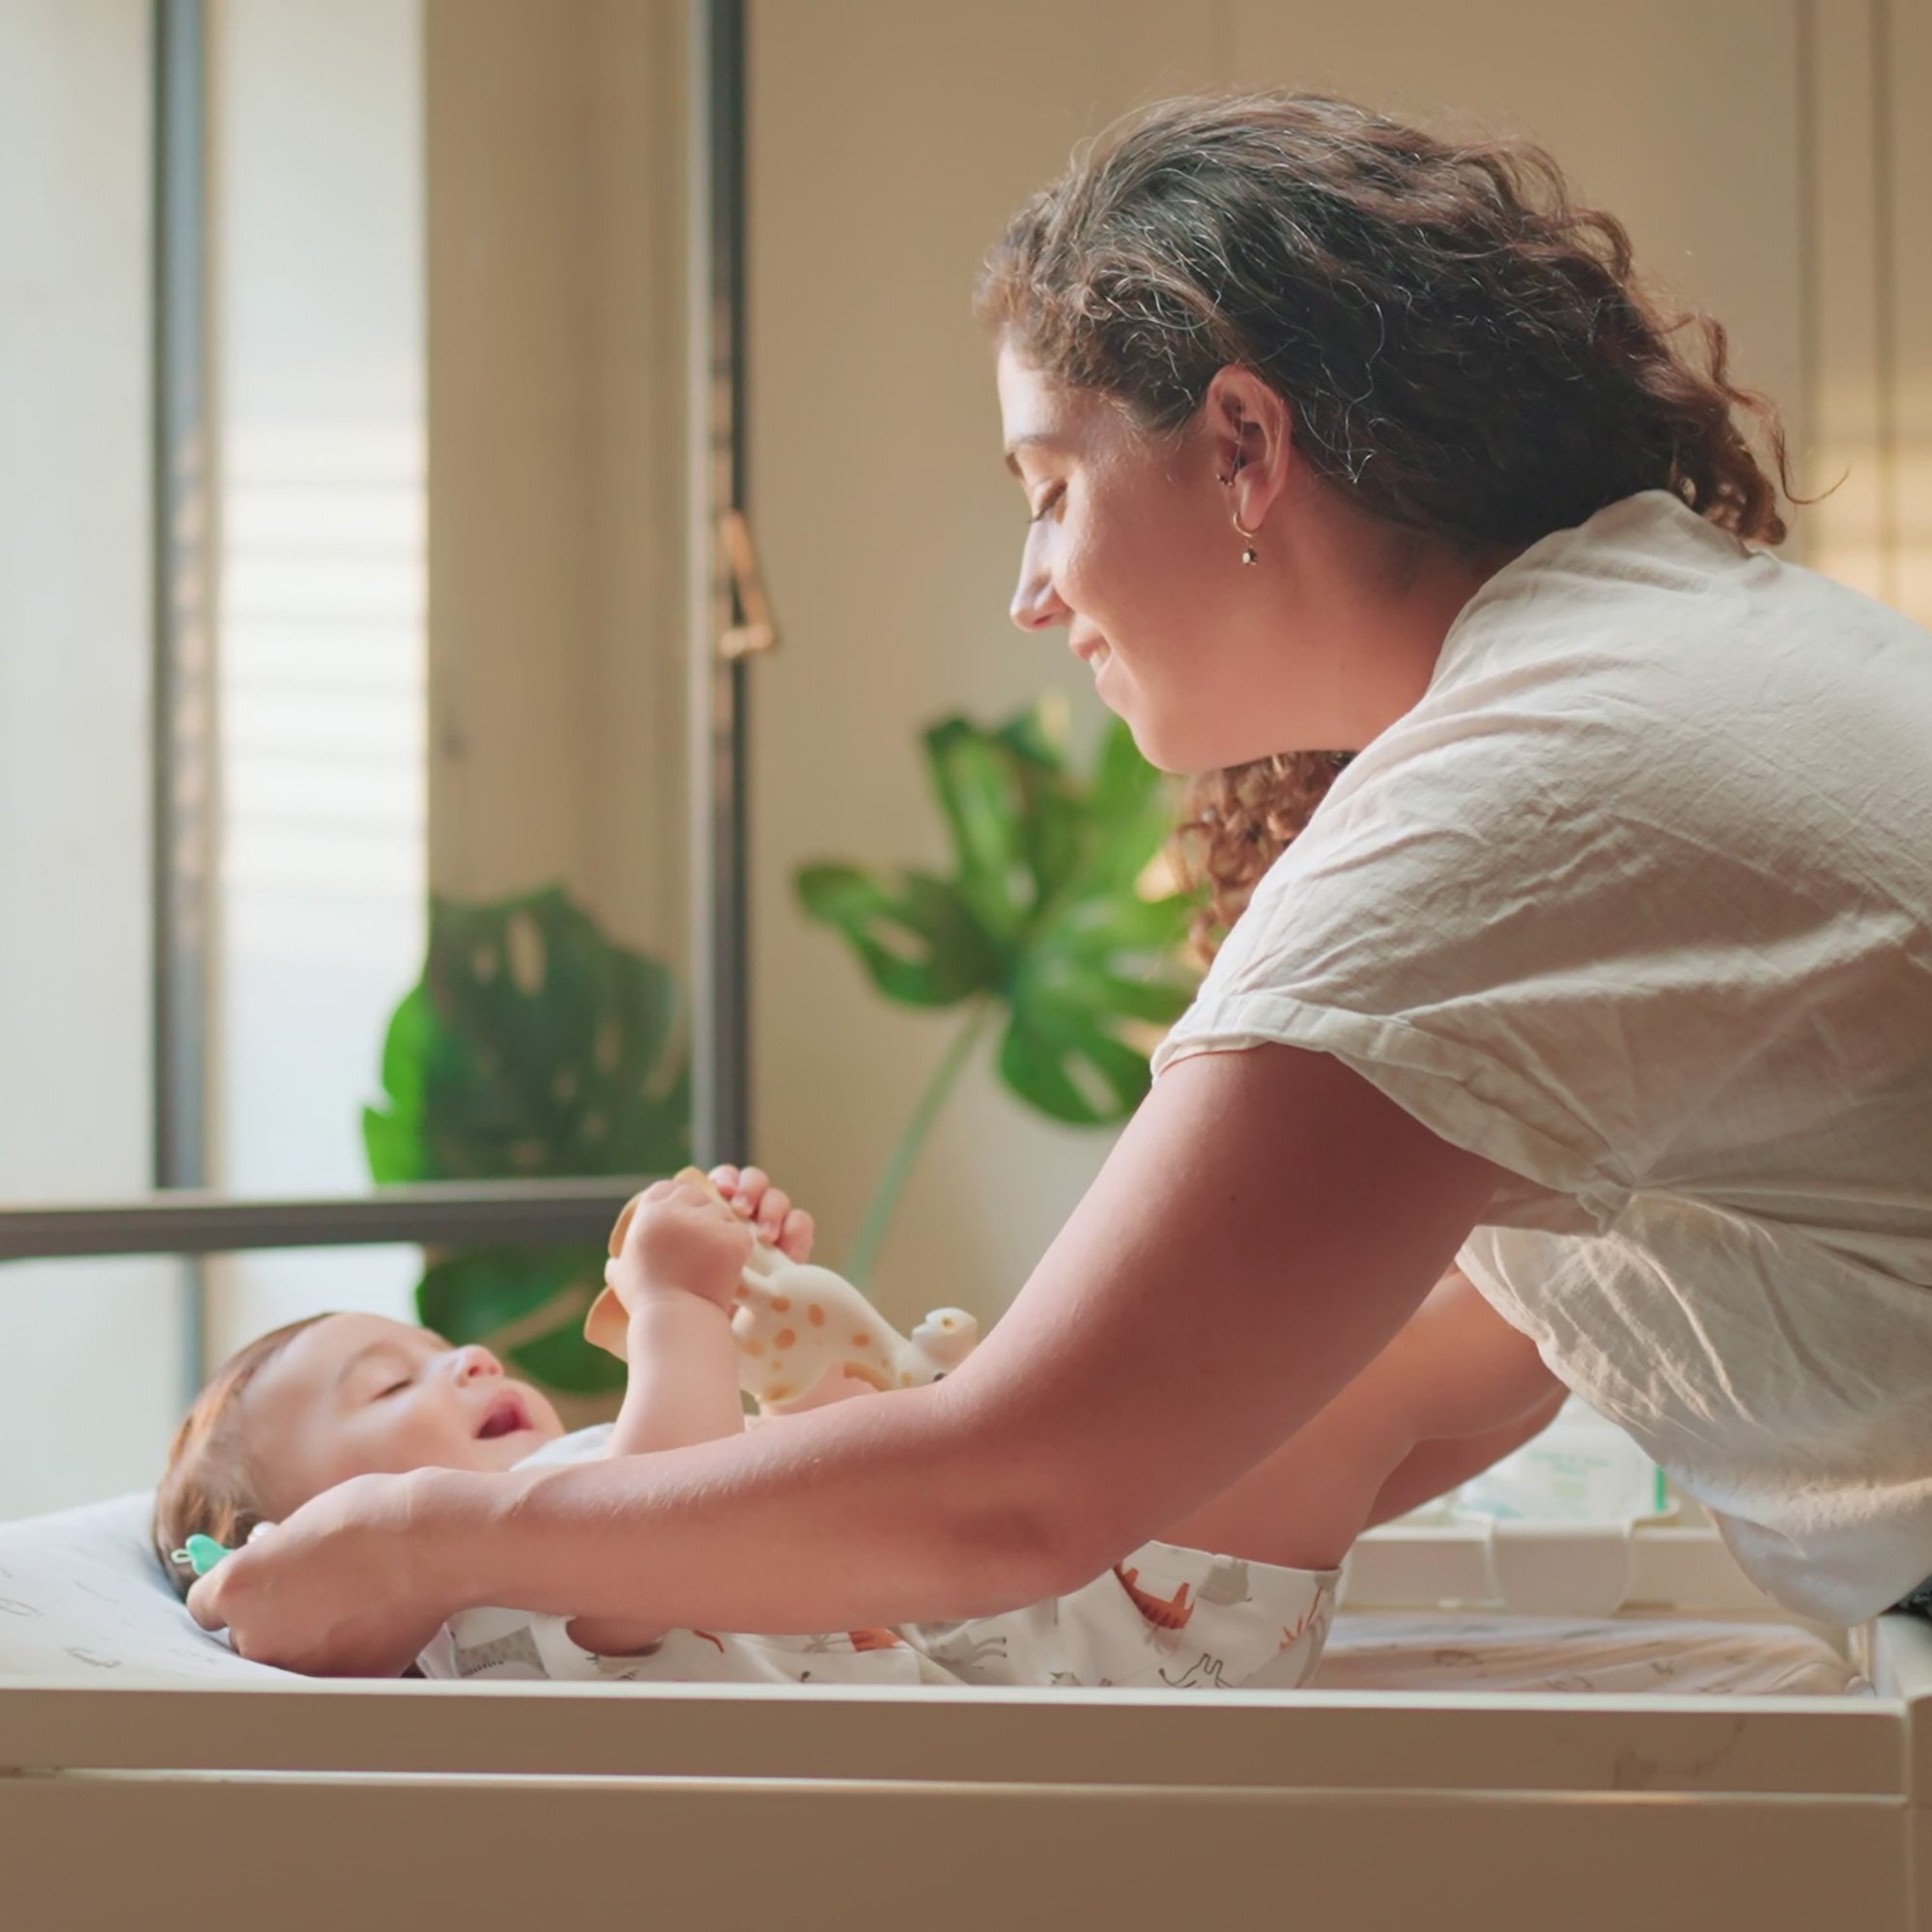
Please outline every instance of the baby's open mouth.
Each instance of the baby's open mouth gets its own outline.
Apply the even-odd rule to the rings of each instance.
[[[514,1392],[506,1390],[494,1399],[476,1434],[477,1439],[490,1440],[527,1429],[530,1425],[521,1397]]]

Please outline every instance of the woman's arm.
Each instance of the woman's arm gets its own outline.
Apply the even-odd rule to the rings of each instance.
[[[1437,1136],[1332,1057],[1282,1044],[1184,1059],[1165,1072],[1116,1146],[1101,1175],[1009,1312],[962,1367],[937,1386],[811,1411],[774,1429],[656,1456],[491,1476],[435,1470],[350,1484],[312,1504],[196,1585],[196,1615],[231,1626],[242,1654],[311,1670],[379,1670],[458,1606],[482,1603],[710,1628],[799,1633],[982,1613],[1073,1588],[1229,1485],[1310,1419],[1386,1345],[1439,1278],[1492,1194],[1503,1170]]]
[[[1363,1527],[1370,1528],[1403,1515],[1456,1489],[1479,1475],[1543,1433],[1554,1419],[1569,1392],[1566,1386],[1555,1382],[1536,1407],[1504,1427],[1471,1436],[1422,1441],[1388,1476],[1368,1513]]]
[[[1290,1567],[1323,1569],[1338,1565],[1363,1530],[1437,1494],[1484,1469],[1545,1427],[1567,1392],[1541,1360],[1535,1342],[1497,1314],[1459,1268],[1451,1266],[1390,1343],[1310,1421],[1229,1489],[1161,1533],[1161,1540]]]

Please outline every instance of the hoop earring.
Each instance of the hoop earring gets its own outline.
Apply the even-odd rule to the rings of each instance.
[[[1245,566],[1256,563],[1258,554],[1255,545],[1259,532],[1247,531],[1236,518],[1233,526],[1244,540],[1246,547],[1243,552],[1241,561]],[[1217,476],[1217,480],[1225,487],[1231,486],[1235,478],[1234,473]],[[1236,471],[1241,467],[1237,461]]]

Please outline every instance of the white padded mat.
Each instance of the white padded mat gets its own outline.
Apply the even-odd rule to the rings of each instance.
[[[1311,1689],[1430,1691],[1624,1691],[1637,1693],[1861,1694],[1871,1687],[1825,1639],[1805,1630],[1775,1623],[1630,1619],[1581,1620],[1464,1613],[1413,1615],[1358,1612],[1339,1615]],[[137,1494],[53,1515],[0,1524],[0,1679],[150,1682],[286,1682],[281,1672],[248,1662],[196,1627],[163,1577],[146,1540],[151,1497]],[[634,1694],[650,1687],[624,1685]]]
[[[1453,1613],[1350,1613],[1339,1615],[1309,1689],[1453,1692],[1548,1692],[1657,1694],[1870,1695],[1874,1687],[1825,1638],[1801,1627],[1742,1619],[1637,1618],[1577,1619],[1461,1611]]]
[[[153,1497],[136,1493],[87,1507],[0,1524],[0,1678],[155,1681],[282,1681],[283,1673],[249,1662],[196,1626],[162,1574],[147,1539]]]

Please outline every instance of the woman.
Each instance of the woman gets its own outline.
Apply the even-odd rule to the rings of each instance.
[[[1061,628],[1154,763],[1206,779],[1191,825],[1224,943],[1199,999],[1157,1054],[1155,1085],[1068,1225],[976,1356],[936,1388],[835,1406],[746,1439],[530,1475],[365,1477],[319,1498],[197,1586],[191,1606],[252,1657],[316,1671],[395,1671],[455,1608],[474,1604],[786,1633],[978,1614],[1067,1590],[1243,1480],[1305,1479],[1302,1565],[1335,1562],[1360,1528],[1447,1490],[1537,1431],[1574,1387],[1706,1502],[1746,1570],[1795,1609],[1850,1623],[1887,1607],[1932,1572],[1932,640],[1894,612],[1769,554],[1784,525],[1733,410],[1771,413],[1726,380],[1722,329],[1703,323],[1708,370],[1636,292],[1619,225],[1571,203],[1547,157],[1519,146],[1453,147],[1335,100],[1266,95],[1169,102],[1123,123],[1016,217],[983,275],[1009,458],[1031,514],[1013,614],[1026,629]],[[1352,1491],[1323,1481],[1339,1465],[1376,1472]]]

